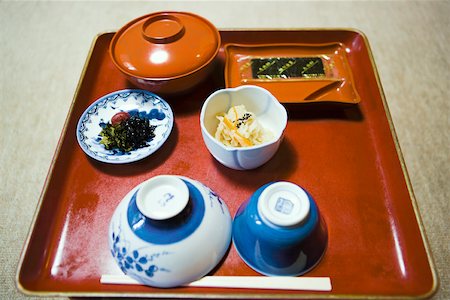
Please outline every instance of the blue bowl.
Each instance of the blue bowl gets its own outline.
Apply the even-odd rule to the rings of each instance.
[[[325,252],[328,240],[327,228],[315,202],[311,196],[299,186],[289,182],[275,182],[264,185],[260,188],[245,202],[239,208],[234,218],[233,227],[233,242],[238,253],[247,265],[261,274],[272,276],[296,276],[306,273],[319,263]]]

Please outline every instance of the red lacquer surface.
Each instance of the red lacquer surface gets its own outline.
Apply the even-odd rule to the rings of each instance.
[[[342,103],[357,104],[360,100],[354,86],[352,72],[348,64],[345,45],[339,43],[319,44],[266,44],[250,45],[228,44],[225,48],[226,63],[225,68],[225,83],[227,87],[234,87],[246,84],[258,85],[268,90],[282,103],[340,102]],[[297,57],[313,57],[320,58],[324,66],[324,75],[316,77],[296,78],[276,78],[267,79],[264,75],[262,79],[257,78],[257,74],[252,74],[252,59],[271,58],[294,58]],[[278,72],[284,69],[280,68]]]
[[[108,54],[108,47],[113,33],[102,34],[95,41],[83,75],[44,189],[34,224],[19,265],[17,283],[22,291],[30,294],[82,296],[123,296],[196,297],[216,295],[222,297],[339,297],[422,297],[431,295],[436,289],[435,273],[426,250],[408,186],[390,127],[367,42],[360,33],[347,30],[321,30],[291,31],[221,31],[222,43],[307,43],[314,44],[336,42],[343,43],[348,49],[347,57],[353,73],[355,86],[361,99],[360,104],[347,106],[326,104],[287,104],[289,119],[285,138],[276,156],[263,167],[250,171],[237,171],[226,168],[214,160],[203,143],[199,125],[199,112],[202,103],[211,92],[224,86],[224,49],[219,54],[215,74],[189,95],[165,98],[171,105],[175,115],[174,129],[166,143],[155,153],[142,161],[126,165],[109,165],[89,159],[77,144],[75,132],[78,119],[86,108],[99,97],[117,90],[133,87],[114,66]],[[319,265],[304,276],[330,276],[333,287],[332,292],[309,292],[270,290],[199,288],[158,289],[144,286],[114,285],[102,285],[99,280],[102,274],[119,274],[107,245],[107,230],[109,221],[115,208],[129,190],[142,181],[158,174],[177,174],[190,177],[206,184],[223,198],[233,215],[241,203],[263,184],[276,180],[288,180],[301,185],[315,198],[328,226],[329,244],[324,258]],[[232,245],[224,260],[211,275],[258,275],[243,263]]]

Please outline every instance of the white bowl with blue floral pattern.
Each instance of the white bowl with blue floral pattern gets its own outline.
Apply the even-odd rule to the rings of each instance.
[[[199,279],[207,274],[219,264],[228,249],[231,242],[232,219],[226,205],[217,194],[203,184],[195,180],[181,176],[171,175],[160,175],[151,178],[135,187],[128,193],[117,207],[111,219],[108,238],[111,254],[119,267],[125,274],[145,285],[164,288],[184,285]]]
[[[87,108],[80,118],[77,126],[76,133],[78,142],[83,151],[92,158],[102,162],[117,164],[129,163],[140,160],[147,157],[160,148],[167,139],[171,132],[173,126],[174,118],[172,110],[167,102],[157,95],[144,90],[132,89],[127,89],[114,92],[106,95],[98,99]],[[104,145],[100,143],[101,139],[100,133],[113,116],[120,112],[126,112],[132,115],[138,115],[149,119],[151,125],[155,125],[154,138],[148,141],[144,147],[129,151],[121,151],[118,149],[107,150]]]

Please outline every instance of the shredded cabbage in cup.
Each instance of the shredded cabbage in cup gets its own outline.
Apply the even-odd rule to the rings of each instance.
[[[256,119],[254,113],[247,111],[244,105],[238,105],[230,108],[227,113],[221,113],[216,116],[219,121],[219,124],[214,137],[226,146],[235,147],[247,147],[264,143],[270,140],[273,136],[271,132],[262,127]]]

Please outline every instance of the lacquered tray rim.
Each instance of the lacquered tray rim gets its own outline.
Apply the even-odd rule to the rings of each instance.
[[[380,94],[383,106],[397,154],[408,191],[416,220],[427,256],[433,280],[433,284],[431,290],[427,293],[423,295],[423,298],[428,298],[435,294],[439,286],[439,278],[436,270],[433,256],[426,233],[416,199],[412,186],[406,165],[398,138],[392,118],[386,99],[377,68],[368,39],[365,34],[360,31],[355,31],[362,37],[367,48],[372,67]]]
[[[21,293],[28,295],[51,295],[46,292],[42,293],[29,291],[22,286],[20,282],[20,273],[28,248],[41,208],[45,193],[46,194],[51,177],[53,177],[53,173],[56,161],[60,154],[63,142],[63,139],[66,135],[70,118],[73,112],[75,105],[83,80],[85,76],[96,44],[99,37],[110,32],[104,32],[96,35],[91,43],[88,53],[74,93],[68,112],[63,125],[63,128],[59,137],[58,142],[49,167],[39,198],[28,232],[20,257],[15,278],[16,286]],[[58,292],[53,295],[63,295]]]
[[[427,257],[433,281],[430,290],[424,294],[411,296],[347,294],[329,294],[308,293],[296,294],[256,293],[252,294],[246,293],[177,293],[173,292],[165,293],[159,293],[125,292],[69,292],[35,291],[26,289],[20,282],[20,275],[22,267],[34,229],[50,180],[54,174],[53,173],[56,161],[60,154],[64,138],[67,133],[69,120],[72,114],[95,47],[98,39],[103,35],[114,34],[114,31],[107,31],[98,33],[93,39],[85,62],[70,106],[53,156],[49,168],[28,232],[27,237],[24,243],[18,264],[15,279],[16,287],[22,294],[30,296],[48,296],[71,297],[89,296],[90,297],[137,297],[186,298],[220,298],[224,299],[231,298],[266,298],[303,299],[307,298],[324,299],[418,299],[426,299],[435,294],[439,286],[439,281],[433,257],[414,193],[410,180],[407,169],[383,89],[370,45],[367,36],[360,30],[352,28],[237,28],[219,28],[220,32],[230,31],[235,32],[243,31],[247,32],[274,31],[303,32],[314,31],[318,32],[329,31],[345,31],[355,33],[362,37],[364,43],[367,48],[367,52],[377,84],[384,110],[400,164],[412,205],[417,224]]]

